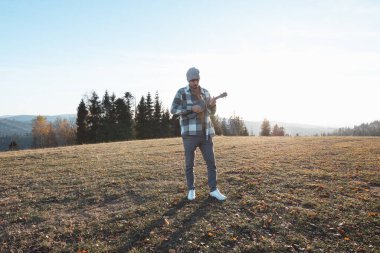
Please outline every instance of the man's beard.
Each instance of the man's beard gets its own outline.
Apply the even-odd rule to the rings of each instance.
[[[200,86],[198,85],[194,86],[190,86],[191,90],[195,92],[199,90],[200,90]]]

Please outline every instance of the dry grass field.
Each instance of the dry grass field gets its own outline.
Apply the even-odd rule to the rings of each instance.
[[[49,149],[33,150],[0,153],[0,252],[229,252],[380,252],[380,138],[338,137],[216,137],[214,141],[218,168],[219,189],[229,197],[224,203],[209,198],[205,165],[198,151],[195,171],[196,175],[197,199],[192,202],[186,201],[186,193],[182,143],[180,138],[98,144]]]

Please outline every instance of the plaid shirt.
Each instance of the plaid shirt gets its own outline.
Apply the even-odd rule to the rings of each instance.
[[[216,106],[211,107],[207,106],[208,101],[210,101],[211,97],[209,92],[205,89],[201,87],[201,97],[203,98],[204,102],[201,100],[197,100],[195,96],[191,94],[191,91],[189,85],[180,89],[179,89],[173,101],[171,108],[171,114],[180,116],[181,136],[198,135],[203,135],[202,121],[198,116],[202,114],[198,114],[192,111],[192,106],[197,105],[202,105],[202,103],[206,102],[206,109],[204,114],[205,132],[206,137],[215,135],[215,131],[211,122],[210,115],[214,115],[216,111]]]

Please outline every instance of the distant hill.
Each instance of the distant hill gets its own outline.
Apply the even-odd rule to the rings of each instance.
[[[290,123],[279,122],[271,121],[270,124],[272,129],[275,124],[276,124],[280,127],[284,127],[285,131],[285,134],[289,134],[290,135],[295,136],[298,134],[300,136],[312,136],[317,134],[319,135],[323,133],[330,133],[337,129],[336,128],[311,125],[304,124]],[[262,122],[254,121],[245,121],[246,126],[249,134],[252,135],[258,136],[260,134]]]
[[[33,120],[38,116],[34,115],[16,115],[14,116],[0,116],[0,136],[4,136],[21,135],[28,133],[31,133],[32,129]],[[76,114],[65,114],[61,115],[45,116],[49,122],[53,122],[58,118],[66,119],[72,122],[75,122],[76,118]]]
[[[31,147],[32,139],[31,131],[32,127],[32,121],[27,122],[23,122],[12,120],[5,118],[0,118],[0,151],[8,150],[8,146],[11,141],[16,141],[19,149],[26,149]]]
[[[38,116],[36,115],[17,115],[13,116],[0,116],[0,119],[6,119],[13,120],[21,122],[29,122],[33,120]],[[74,114],[64,114],[60,115],[57,115],[45,116],[49,122],[53,122],[58,118],[66,119],[70,121],[75,121],[76,119],[76,115]]]
[[[25,122],[13,120],[6,118],[1,118],[0,121],[0,136],[6,136],[18,134],[18,135],[22,135],[28,133],[30,133],[32,128],[32,121],[25,121]]]
[[[31,148],[32,142],[32,129],[33,121],[36,117],[36,115],[21,115],[11,116],[0,116],[0,151],[8,150],[8,145],[12,140],[17,142],[19,149],[26,149]],[[76,119],[76,115],[72,114],[65,114],[62,115],[45,116],[49,122],[54,122],[58,118],[66,119],[74,123]]]

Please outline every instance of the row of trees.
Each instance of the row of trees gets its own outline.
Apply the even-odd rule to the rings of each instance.
[[[77,144],[127,140],[134,139],[142,139],[163,138],[180,136],[180,127],[178,117],[173,117],[168,110],[163,107],[157,91],[153,100],[150,91],[146,96],[142,96],[135,108],[132,106],[135,99],[131,93],[126,92],[123,97],[118,98],[113,94],[111,95],[106,91],[101,101],[95,91],[89,99],[82,99],[78,107],[77,120]],[[221,119],[216,115],[211,117],[217,135],[236,135],[249,135],[245,125],[243,119],[238,116],[233,116],[228,119]]]
[[[32,148],[64,146],[78,144],[128,140],[135,139],[142,139],[163,138],[180,136],[179,118],[171,116],[168,109],[164,109],[157,91],[153,100],[150,92],[146,96],[142,96],[137,106],[135,98],[131,93],[126,92],[123,97],[116,98],[115,94],[109,95],[107,90],[101,100],[97,94],[93,92],[90,97],[83,98],[78,106],[76,124],[65,119],[58,119],[52,123],[47,121],[46,117],[39,116],[33,121],[32,136]],[[244,122],[241,117],[234,115],[227,119],[216,116],[210,116],[217,135],[232,136],[248,136],[249,134]],[[353,128],[340,128],[332,133],[322,135],[356,136],[380,136],[380,121],[375,121],[368,124],[362,124]],[[285,129],[276,124],[271,129],[270,122],[265,118],[261,126],[260,136],[285,136]],[[18,148],[20,143],[23,139],[12,137],[0,138],[0,148],[4,150],[7,148]],[[29,145],[21,143],[23,148]]]
[[[135,124],[136,138],[139,139],[166,138],[168,137],[179,136],[179,122],[177,118],[172,117],[168,109],[164,110],[160,101],[158,92],[156,92],[155,97],[153,102],[150,92],[146,97],[142,96],[136,110]]]
[[[285,136],[285,131],[284,127],[279,127],[276,123],[274,126],[272,130],[271,129],[270,122],[266,119],[263,120],[261,127],[260,136]]]
[[[211,116],[211,118],[216,134],[216,135],[233,136],[248,136],[249,134],[244,122],[242,118],[238,116],[234,115],[235,116],[232,116],[228,119],[224,118],[222,119],[217,116]]]
[[[354,128],[340,128],[332,133],[327,135],[342,136],[380,136],[380,121],[372,121],[374,122],[358,125],[360,126],[354,126]]]
[[[126,92],[123,97],[117,98],[114,94],[110,95],[106,90],[101,100],[95,91],[88,97],[83,98],[78,105],[77,113],[76,126],[65,119],[58,119],[53,123],[48,122],[46,118],[42,116],[38,116],[34,121],[32,130],[33,142],[32,147],[36,148],[61,146],[88,143],[93,143],[139,139],[165,138],[170,137],[180,136],[179,118],[171,116],[168,109],[164,109],[160,100],[158,92],[155,93],[154,100],[149,92],[146,96],[142,96],[138,104],[131,93]],[[248,136],[249,134],[244,122],[241,117],[235,115],[227,119],[212,115],[211,119],[217,135],[234,136]],[[262,125],[260,135],[265,136],[285,136],[284,128],[275,125],[271,131],[269,121],[265,119]]]
[[[123,97],[116,98],[115,94],[109,95],[108,91],[106,91],[101,101],[95,91],[88,100],[82,99],[78,107],[77,118],[77,144],[128,140],[135,139],[142,139],[161,138],[177,136],[180,134],[179,129],[179,123],[177,119],[171,116],[168,110],[163,108],[157,91],[153,100],[149,91],[146,97],[142,96],[137,106],[133,107],[133,103],[136,103],[135,99],[131,93],[126,92]]]
[[[133,129],[133,119],[132,102],[133,98],[131,94],[127,91],[122,98],[116,98],[115,94],[109,95],[107,91],[106,91],[101,101],[96,92],[93,92],[90,98],[82,99],[78,107],[76,123],[77,127],[77,144],[90,143],[94,143],[108,141],[128,140],[133,138],[134,134]]]
[[[84,97],[80,102],[77,109],[76,125],[65,119],[58,119],[52,123],[47,121],[46,117],[39,116],[33,121],[32,136],[32,148],[52,147],[88,143],[93,143],[139,139],[165,138],[170,137],[180,136],[180,131],[179,118],[171,115],[168,109],[163,108],[157,91],[153,100],[150,92],[146,96],[142,96],[137,106],[135,99],[131,93],[126,92],[123,97],[116,98],[115,94],[109,95],[107,90],[101,100],[95,91],[88,97]],[[211,117],[217,135],[235,136],[240,135],[249,135],[243,120],[238,116],[233,116],[228,119],[224,118],[222,119],[217,116]]]

